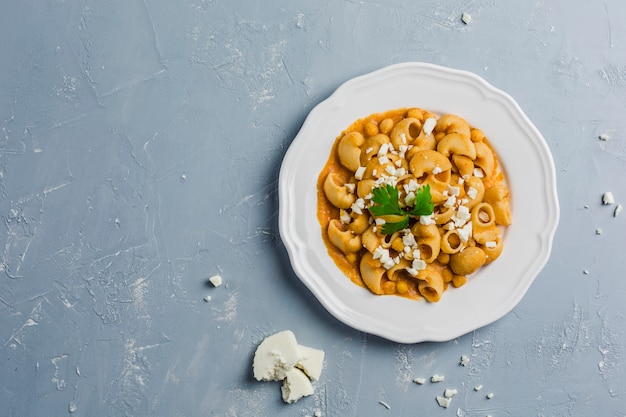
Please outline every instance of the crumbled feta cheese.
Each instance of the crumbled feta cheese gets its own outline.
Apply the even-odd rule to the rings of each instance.
[[[488,399],[492,399],[494,396],[495,395],[491,392],[487,394],[486,397]]]
[[[399,156],[404,159],[405,157],[406,152],[408,149],[407,145],[400,145],[399,148]]]
[[[456,196],[452,195],[447,198],[447,200],[443,203],[444,207],[450,208],[454,206],[456,203]]]
[[[351,221],[351,217],[349,213],[346,210],[342,209],[340,211],[340,218],[339,216],[340,221],[344,224],[349,224]]]
[[[292,403],[298,401],[301,397],[312,395],[314,391],[311,381],[318,380],[323,367],[324,351],[304,346],[298,345],[293,332],[286,330],[265,338],[257,348],[254,355],[253,364],[253,374],[255,379],[259,381],[283,381],[281,388],[283,402]],[[316,412],[315,416],[322,414]]]
[[[426,383],[426,379],[424,378],[418,377],[414,379],[413,378],[413,382],[419,385],[422,385]]]
[[[436,374],[434,374],[431,378],[431,382],[435,383],[438,382],[442,382],[445,380],[445,376]]]
[[[620,204],[618,204],[615,209],[614,212],[614,217],[616,217],[621,213],[622,209],[622,205]]]
[[[403,133],[401,133],[400,136],[402,143],[403,144],[407,144],[407,142],[406,135]]]
[[[442,172],[443,172],[442,168],[438,166],[435,166],[432,171],[432,173],[436,175]]]
[[[481,168],[477,167],[475,167],[473,173],[475,177],[480,178],[484,178],[484,172]]]
[[[472,234],[472,224],[471,222],[467,222],[463,227],[457,229],[457,232],[461,241],[465,243],[468,241]]]
[[[433,217],[432,213],[431,215],[423,215],[419,217],[419,221],[421,225],[427,225],[434,224],[435,222],[433,218]]]
[[[451,398],[441,397],[443,396],[437,396],[436,399],[437,402],[440,407],[444,408],[448,408],[451,402]]]
[[[389,163],[389,158],[385,155],[378,157],[378,160],[381,165],[385,165],[385,164]]]
[[[296,368],[291,368],[286,374],[281,389],[283,401],[287,403],[293,403],[305,396],[313,395],[314,391],[312,384],[305,374],[300,370]]]
[[[415,236],[409,231],[409,232],[404,234],[402,238],[402,241],[405,246],[410,247],[418,245],[415,239]]]
[[[453,186],[449,185],[447,191],[449,195],[455,196],[459,196],[460,194],[460,187]]]
[[[585,269],[583,270],[583,274],[588,275],[589,274],[589,270]]]
[[[419,189],[419,185],[417,181],[414,179],[410,179],[407,185],[405,186],[408,187],[404,190],[407,192],[414,192],[418,190]]]
[[[427,135],[427,136],[431,134],[436,125],[436,119],[431,117],[425,120],[422,129],[425,135]]]
[[[456,389],[449,389],[449,388],[444,391],[444,397],[447,398],[451,398],[458,394],[458,390]]]
[[[356,185],[353,183],[346,183],[345,186],[347,190],[351,193],[354,193],[356,188]]]
[[[615,201],[614,196],[612,192],[606,192],[603,194],[602,201],[604,205],[609,205],[614,203]]]
[[[412,268],[418,271],[424,270],[425,269],[427,265],[425,261],[420,259],[414,259],[412,262]]]
[[[351,207],[352,211],[358,214],[362,214],[363,213],[363,209],[365,209],[365,202],[363,198],[358,198],[352,205]]]
[[[211,301],[212,297],[209,295],[208,295],[204,297],[204,301],[207,302]]]
[[[601,231],[603,230],[598,228],[595,230],[595,234],[597,235],[601,235],[603,231]]]
[[[383,143],[380,147],[378,153],[379,156],[384,156],[388,153],[389,149],[389,143]]]
[[[485,243],[485,247],[488,248],[496,248],[497,246],[497,242],[493,241],[489,241]]]
[[[358,167],[355,173],[355,178],[358,180],[362,180],[365,172],[366,167],[359,166],[361,167]]]
[[[415,202],[416,196],[414,192],[413,191],[409,191],[405,197],[405,204],[408,206],[413,206]]]
[[[378,246],[374,251],[372,255],[373,259],[380,259],[384,256],[388,257],[388,250],[382,247],[383,246]]]
[[[470,358],[466,355],[462,355],[460,359],[460,365],[465,366],[467,366],[469,363],[470,362]]]
[[[273,381],[283,380],[286,376],[288,371],[294,368],[299,359],[298,345],[294,333],[289,330],[285,330],[268,337],[258,346],[254,354],[253,367],[254,378],[259,381]]]
[[[469,187],[468,191],[467,189],[467,194],[471,199],[475,199],[477,195],[478,191],[473,187]]]
[[[375,224],[380,226],[385,224],[386,222],[386,220],[382,218],[375,218]]]
[[[323,350],[317,349],[302,345],[298,345],[299,359],[295,366],[300,369],[313,381],[317,381],[321,375],[325,353]]]
[[[462,22],[466,24],[466,25],[471,23],[472,19],[471,15],[467,14],[468,13],[463,13],[461,17]]]
[[[209,282],[215,287],[218,287],[222,285],[223,281],[222,277],[221,276],[216,274],[217,275],[214,275],[209,278]]]
[[[483,386],[481,383],[480,385],[478,385],[474,387],[474,391],[478,392],[478,391],[482,390]]]
[[[600,134],[598,137],[599,140],[603,141],[607,141],[610,137],[606,134]]]

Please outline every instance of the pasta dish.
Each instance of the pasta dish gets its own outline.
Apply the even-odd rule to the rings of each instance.
[[[503,249],[503,231],[511,222],[510,196],[504,173],[501,169],[497,155],[482,131],[459,116],[452,114],[437,115],[429,111],[417,108],[404,108],[373,114],[356,121],[337,137],[317,183],[318,203],[317,214],[326,248],[337,266],[356,284],[363,286],[378,295],[392,295],[437,302],[448,287],[463,287],[470,275],[499,257]]]

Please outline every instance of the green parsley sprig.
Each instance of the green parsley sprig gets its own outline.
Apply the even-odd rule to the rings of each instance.
[[[377,187],[372,190],[372,200],[375,204],[370,207],[370,211],[375,217],[389,216],[393,216],[400,219],[397,221],[387,221],[382,227],[382,233],[388,235],[407,228],[409,224],[409,217],[427,216],[433,213],[434,207],[430,190],[430,186],[427,184],[419,188],[415,194],[415,198],[413,207],[401,208],[399,202],[399,192],[396,186],[386,184],[385,186]]]

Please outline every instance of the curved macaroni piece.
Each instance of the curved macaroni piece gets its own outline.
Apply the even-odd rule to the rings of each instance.
[[[423,270],[419,271],[417,278],[418,280],[418,291],[425,299],[431,302],[436,302],[440,300],[445,288],[445,284],[442,275],[436,268],[430,265]]]
[[[366,252],[362,257],[359,266],[362,279],[365,285],[374,293],[380,295],[385,293],[383,287],[383,278],[386,272],[385,268],[383,268],[378,260],[373,259],[373,255],[369,252]]]
[[[458,154],[453,154],[451,158],[454,167],[461,177],[468,176],[472,176],[474,172],[474,168],[475,166],[474,161],[470,158],[466,156]]]
[[[439,230],[435,224],[424,225],[417,223],[412,227],[411,231],[415,235],[421,259],[429,264],[435,261],[439,254],[441,249],[441,239]]]
[[[453,154],[465,156],[473,160],[476,159],[476,149],[474,144],[469,137],[465,137],[458,133],[450,133],[440,140],[437,145],[437,151],[447,157]]]
[[[462,239],[457,229],[453,229],[446,232],[441,238],[441,242],[440,246],[442,251],[447,254],[454,254],[460,252],[464,247]]]
[[[483,201],[485,193],[485,187],[481,179],[477,177],[471,176],[466,179],[464,183],[465,193],[465,199],[467,199],[467,203],[463,204],[471,210],[474,206]]]
[[[511,217],[509,197],[509,191],[507,187],[500,183],[497,183],[485,191],[484,200],[493,206],[496,224],[507,226],[511,224]]]
[[[421,121],[415,118],[408,117],[403,119],[397,123],[396,123],[391,132],[390,139],[392,144],[395,149],[400,149],[401,145],[407,146],[412,144],[422,131],[422,125]]]
[[[360,165],[361,148],[366,140],[360,132],[350,132],[345,135],[342,138],[339,142],[337,150],[340,161],[344,166],[353,172],[357,170]]]
[[[438,119],[437,123],[434,129],[437,139],[442,138],[448,134],[453,133],[457,133],[466,138],[470,138],[471,136],[470,127],[466,120],[456,115],[451,114],[447,114],[442,116]]]
[[[476,152],[476,158],[474,162],[476,166],[480,167],[488,178],[492,177],[495,171],[496,165],[495,158],[491,149],[488,145],[483,142],[479,142],[474,144]]]
[[[361,148],[362,149],[360,157],[360,165],[364,167],[367,163],[369,161],[377,155],[382,145],[386,143],[390,143],[390,139],[387,135],[380,133],[366,139],[365,142]]]
[[[450,182],[452,165],[450,160],[437,151],[431,150],[420,150],[413,155],[409,162],[409,170],[415,177],[422,180],[422,185],[428,184],[430,187],[430,191],[433,203],[439,203],[448,199],[444,192],[446,191]]]
[[[356,199],[354,195],[345,185],[346,184],[341,185],[337,182],[341,181],[336,173],[329,173],[324,182],[324,187],[323,185],[324,192],[328,200],[336,207],[342,209],[350,208]]]
[[[349,228],[352,232],[356,234],[361,235],[370,227],[369,221],[370,217],[366,213],[358,214],[353,214],[353,221],[349,224]]]
[[[486,263],[490,263],[494,261],[501,255],[503,248],[503,241],[499,235],[493,241],[489,241],[484,244],[482,248],[485,253],[486,257]]]
[[[329,222],[328,231],[328,235],[331,242],[340,250],[345,254],[353,253],[358,251],[362,248],[361,241],[361,235],[356,234],[350,230],[346,230],[343,224],[338,219],[333,219]]]

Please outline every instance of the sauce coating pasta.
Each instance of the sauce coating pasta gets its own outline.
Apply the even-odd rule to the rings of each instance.
[[[419,108],[403,108],[370,115],[356,121],[337,137],[317,182],[318,202],[317,213],[326,247],[335,263],[351,281],[378,295],[396,295],[413,299],[437,302],[450,285],[459,287],[465,284],[468,276],[499,257],[503,248],[502,230],[511,223],[510,197],[504,174],[500,168],[498,157],[482,131],[470,125],[463,118],[452,114],[438,115]],[[403,216],[373,214],[375,190],[392,185],[397,191],[398,206],[408,210],[415,204],[416,195],[427,188],[434,208],[432,214],[407,216],[409,222],[401,223]],[[386,234],[382,231],[386,224],[401,224],[405,227]]]

